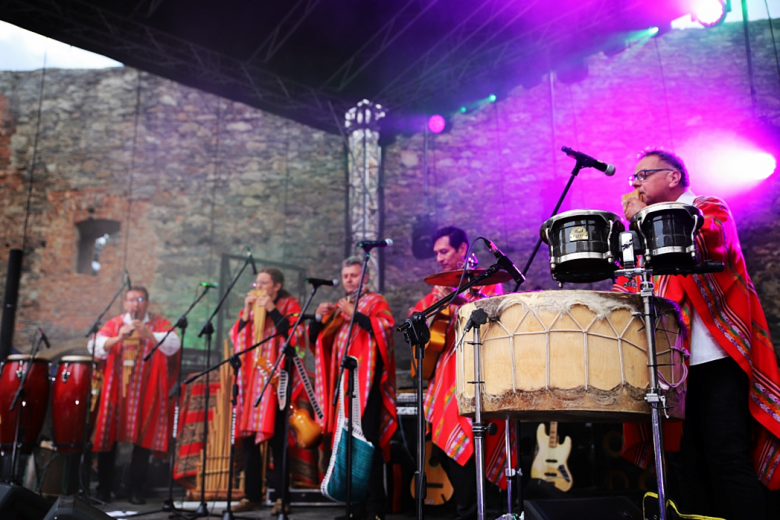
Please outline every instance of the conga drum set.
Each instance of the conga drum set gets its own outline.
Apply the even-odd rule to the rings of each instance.
[[[625,277],[638,294],[576,290],[545,291],[509,294],[475,301],[459,308],[457,327],[457,400],[460,413],[474,418],[475,444],[479,447],[478,436],[484,435],[483,418],[540,421],[634,422],[650,420],[652,424],[661,518],[665,519],[665,479],[661,417],[684,419],[688,352],[683,343],[685,333],[680,310],[674,302],[654,296],[653,275],[703,273],[721,271],[724,265],[714,262],[697,263],[696,236],[705,219],[695,206],[673,202],[648,206],[632,217],[629,232],[616,214],[597,210],[570,211],[553,216],[540,227],[541,238],[549,247],[551,276],[563,287],[563,283],[586,283]],[[478,484],[483,481],[484,467],[477,456]],[[473,341],[465,339],[472,330]]]
[[[15,480],[18,454],[30,455],[37,444],[44,424],[50,397],[52,406],[52,437],[57,453],[82,453],[87,429],[91,432],[94,425],[95,411],[100,390],[100,380],[95,363],[90,356],[64,356],[59,361],[55,376],[50,376],[52,364],[47,360],[36,356],[38,344],[31,354],[19,354],[11,355],[0,363],[0,449],[4,453],[12,452],[11,478]],[[87,425],[87,402],[92,402],[89,425]]]

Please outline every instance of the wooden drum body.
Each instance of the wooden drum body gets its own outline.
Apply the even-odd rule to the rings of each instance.
[[[489,418],[514,418],[533,421],[577,421],[632,422],[649,420],[650,408],[644,398],[649,385],[648,352],[644,324],[639,313],[644,312],[640,295],[590,291],[543,291],[504,295],[481,300],[465,305],[459,310],[457,338],[461,337],[464,327],[475,308],[484,308],[491,320],[480,329],[483,390],[482,413]],[[671,416],[683,419],[687,370],[684,361],[688,355],[683,346],[679,310],[672,302],[658,298],[656,307],[659,318],[656,333],[660,383],[665,393]],[[457,349],[457,396],[461,415],[474,415],[473,359],[472,330]]]
[[[21,452],[30,454],[36,445],[44,422],[48,405],[50,384],[49,375],[49,361],[37,358],[30,364],[30,355],[25,354],[9,355],[0,365],[0,444],[3,450],[10,450],[13,445],[19,411],[23,409],[20,427]],[[24,372],[29,365],[29,370],[25,384],[25,397],[17,402],[12,412],[10,408]]]
[[[59,452],[68,453],[81,452],[85,434],[88,394],[92,392],[91,400],[92,408],[90,418],[90,432],[94,425],[99,395],[99,387],[96,383],[96,366],[89,356],[64,356],[60,361],[54,383],[52,401],[52,423],[54,442]]]

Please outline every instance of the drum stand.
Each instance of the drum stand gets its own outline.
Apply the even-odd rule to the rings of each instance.
[[[184,347],[184,341],[186,330],[188,326],[187,316],[194,307],[207,293],[211,286],[207,285],[203,291],[177,321],[175,325],[168,330],[163,338],[144,356],[143,361],[147,362],[155,352],[165,341],[170,334],[178,327],[181,331],[181,341],[177,381],[176,386],[169,395],[174,404],[174,413],[173,426],[169,443],[169,449],[171,454],[170,461],[170,469],[168,491],[168,497],[163,501],[163,506],[159,509],[134,513],[126,516],[141,516],[163,512],[171,512],[171,517],[182,516],[181,513],[185,511],[176,507],[173,500],[173,492],[174,474],[176,455],[176,442],[178,434],[178,426],[180,399],[181,377],[181,371]],[[124,516],[119,516],[116,518],[124,518]]]
[[[524,508],[522,492],[522,467],[518,456],[518,465],[517,469],[513,468],[511,444],[511,434],[510,427],[513,421],[519,435],[519,420],[512,421],[505,419],[505,447],[507,459],[507,466],[505,470],[505,476],[507,483],[507,513],[499,517],[499,520],[524,520]],[[519,501],[518,513],[513,513],[513,486],[512,482],[515,477],[518,481],[517,483],[518,503]],[[517,452],[519,456],[519,440],[517,446]]]
[[[498,264],[493,264],[483,273],[457,289],[449,295],[436,302],[423,311],[414,313],[396,329],[403,333],[406,341],[414,350],[415,362],[418,367],[422,367],[425,347],[430,339],[430,332],[426,320],[437,313],[459,295],[474,286],[494,275],[500,268]],[[417,469],[414,476],[414,484],[416,492],[416,520],[424,520],[424,505],[427,492],[427,485],[425,475],[425,421],[423,391],[423,371],[419,368],[416,373],[417,393]],[[478,431],[474,428],[475,445]],[[480,436],[484,437],[484,432],[480,432]],[[478,486],[482,485],[480,479]],[[479,470],[484,473],[484,469]]]

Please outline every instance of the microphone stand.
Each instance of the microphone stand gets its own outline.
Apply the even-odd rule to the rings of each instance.
[[[163,512],[171,512],[170,517],[180,516],[185,510],[177,508],[174,503],[173,498],[174,468],[176,457],[176,442],[178,434],[178,425],[180,406],[180,399],[181,375],[185,336],[188,325],[187,315],[200,301],[208,292],[211,287],[207,285],[203,291],[177,321],[175,325],[168,330],[163,338],[144,356],[143,361],[147,362],[158,348],[162,345],[170,334],[178,327],[181,331],[181,341],[177,380],[175,388],[169,393],[169,397],[173,399],[174,405],[174,415],[173,426],[169,443],[171,452],[169,482],[168,489],[168,497],[163,501],[163,506],[159,509],[134,513],[127,516],[141,516]],[[116,518],[124,518],[122,515]]]
[[[459,287],[452,293],[439,300],[423,311],[414,313],[401,324],[396,330],[403,333],[406,341],[413,348],[417,367],[422,367],[425,348],[430,339],[430,331],[426,320],[437,313],[459,295],[493,275],[501,269],[497,263],[492,265],[482,273],[464,285]],[[416,374],[417,392],[416,396],[418,409],[417,420],[417,469],[414,476],[414,483],[416,490],[417,520],[424,520],[424,502],[427,492],[427,488],[425,472],[425,425],[422,370],[418,369]]]
[[[277,332],[272,335],[253,345],[198,373],[191,376],[184,381],[184,384],[189,384],[199,378],[219,368],[226,363],[230,363],[233,368],[234,374],[231,396],[232,411],[230,433],[231,431],[231,442],[229,452],[229,471],[227,501],[227,509],[223,513],[223,519],[230,520],[242,517],[234,517],[231,509],[233,474],[234,442],[235,419],[236,415],[235,408],[237,402],[238,388],[238,371],[241,366],[240,356],[252,351],[281,334]],[[208,416],[208,407],[205,412]],[[206,383],[208,386],[208,379]]]
[[[332,405],[335,409],[340,397],[340,383],[345,371],[347,371],[348,388],[346,396],[346,409],[350,411],[347,420],[346,459],[346,495],[345,516],[347,520],[351,519],[352,470],[353,419],[352,414],[352,401],[354,397],[354,387],[353,372],[357,367],[356,359],[348,354],[352,341],[352,334],[354,329],[355,319],[357,313],[365,275],[367,270],[367,265],[370,258],[371,244],[363,245],[364,255],[358,286],[353,309],[353,313],[348,326],[346,346],[344,350],[339,377],[336,382]]]
[[[113,305],[116,300],[125,288],[131,287],[128,275],[125,280],[110,301],[106,307],[97,318],[85,336],[87,338],[92,336],[92,348],[90,351],[90,374],[89,378],[90,384],[86,399],[86,406],[84,436],[79,465],[79,486],[78,497],[85,497],[89,500],[105,505],[105,503],[94,497],[89,497],[89,468],[87,465],[87,458],[88,450],[92,448],[90,438],[91,436],[90,425],[92,402],[92,380],[95,368],[95,354],[97,334],[100,329],[103,318]]]
[[[269,373],[262,389],[254,404],[254,408],[258,406],[275,373],[280,368],[280,362],[284,361],[281,369],[291,374],[294,363],[294,357],[298,357],[294,347],[290,346],[293,334],[304,319],[305,313],[319,287],[315,283],[295,323],[285,341],[281,349],[282,354],[277,359]],[[289,503],[289,439],[290,431],[289,416],[293,385],[291,375],[285,390],[284,423],[284,441],[285,445],[281,463],[281,491],[282,505],[278,520],[288,520],[286,509]],[[233,421],[235,421],[235,407],[238,388],[237,383],[234,387],[233,406],[234,404]],[[232,520],[232,514],[229,509],[230,505],[228,501],[228,510],[224,512],[223,520]],[[238,368],[240,368],[240,359],[234,364],[235,382],[238,378]],[[305,372],[301,373],[300,365],[296,365],[299,370],[299,375],[302,379],[308,377]],[[316,412],[318,404],[314,401],[312,404]],[[236,355],[242,355],[245,351]]]
[[[202,446],[203,446],[201,476],[201,496],[200,503],[196,511],[192,512],[192,518],[215,516],[209,513],[207,504],[205,498],[205,490],[207,455],[208,427],[208,416],[210,392],[208,380],[206,380],[204,396],[205,398],[203,423]],[[240,277],[252,259],[248,255],[243,265],[226,289],[215,309],[209,317],[198,335],[199,338],[206,334],[207,367],[211,362],[211,348],[212,336],[214,332],[212,321],[217,314]]]
[[[24,402],[25,394],[24,387],[25,383],[43,339],[41,334],[35,344],[30,358],[21,376],[19,385],[8,410],[12,412],[20,398],[23,404],[17,414],[16,421],[14,439],[12,450],[11,473],[9,483],[19,484],[16,478],[16,468],[18,461],[18,452],[21,447],[21,418],[24,407]]]
[[[568,181],[551,215],[551,217],[555,216],[558,212],[569,190],[580,171],[585,166],[579,157],[571,173]],[[536,243],[531,255],[522,271],[523,273],[527,273],[537,254],[542,242],[541,234]],[[513,292],[516,292],[519,288],[521,284],[517,283]]]

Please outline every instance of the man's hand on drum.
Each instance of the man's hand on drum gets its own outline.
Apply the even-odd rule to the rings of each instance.
[[[638,212],[647,207],[647,204],[641,201],[636,197],[630,197],[625,203],[623,208],[625,217],[629,220]]]

